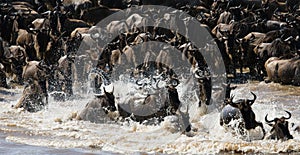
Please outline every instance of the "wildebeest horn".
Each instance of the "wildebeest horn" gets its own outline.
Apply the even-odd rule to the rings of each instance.
[[[274,122],[275,119],[271,120],[268,120],[267,118],[268,114],[266,114],[265,119],[266,122],[269,123]]]
[[[235,96],[236,95],[231,95],[230,100],[233,101],[233,99]]]
[[[281,117],[285,119],[290,119],[291,117],[291,113],[290,112],[285,110],[285,112],[287,112],[289,116],[287,117]]]
[[[294,38],[295,37],[291,36],[287,38],[283,41],[286,42],[293,40]]]
[[[136,84],[139,86],[142,86],[144,84],[140,83],[140,80],[136,80]]]
[[[106,95],[107,93],[107,92],[104,86],[103,89],[103,90]]]
[[[189,105],[187,105],[187,109],[186,111],[188,114],[189,109]]]
[[[62,39],[62,37],[66,32],[65,30],[64,33],[63,31],[57,39],[58,41],[61,37]]]
[[[159,84],[161,80],[158,80],[155,85],[156,88],[152,87],[155,89],[159,89],[163,87],[159,87]]]
[[[185,112],[183,113],[188,114],[189,109],[189,105],[187,105],[187,107],[185,108],[187,108]]]
[[[156,79],[160,79],[164,73],[163,72],[158,75],[153,75],[153,78]]]
[[[252,102],[250,103],[253,104],[254,103],[257,97],[256,94],[255,95],[252,91],[251,93],[254,97],[254,99],[248,101]]]

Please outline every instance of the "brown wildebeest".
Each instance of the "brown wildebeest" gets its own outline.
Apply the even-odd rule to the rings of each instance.
[[[28,111],[31,112],[36,112],[42,109],[46,104],[44,100],[43,91],[38,81],[33,81],[33,82],[25,86],[23,93],[17,104],[13,107],[16,108],[23,108]]]
[[[279,82],[285,84],[300,85],[300,61],[299,56],[291,59],[281,59],[276,57],[272,57],[267,60],[265,64],[265,66],[267,73],[268,77],[265,80],[265,82],[272,82],[270,81]]]
[[[104,87],[104,93],[103,95],[95,96],[95,98],[86,105],[83,111],[78,115],[76,119],[81,120],[90,121],[96,123],[100,123],[104,120],[103,119],[104,114],[108,114],[110,112],[116,111],[115,102],[115,97],[113,94],[113,92],[107,92]]]
[[[257,55],[258,59],[258,70],[259,74],[263,73],[264,76],[266,73],[265,69],[263,67],[266,61],[271,57],[283,57],[288,58],[292,56],[294,51],[293,52],[290,44],[292,37],[285,40],[283,40],[280,38],[275,39],[275,40],[270,43],[262,43],[256,46],[253,50],[256,55]]]
[[[239,49],[242,54],[242,55],[241,59],[243,63],[242,62],[241,67],[248,67],[252,76],[257,75],[255,70],[256,64],[256,55],[253,50],[262,40],[262,39],[265,35],[264,33],[254,32],[250,32],[249,34],[242,38],[238,40],[239,46],[238,51]]]
[[[7,60],[5,61],[9,61],[9,71],[8,73],[12,75],[13,81],[18,83],[21,84],[23,83],[22,75],[23,67],[26,63],[26,57],[27,59],[26,53],[24,48],[20,46],[13,45],[11,46],[10,46],[6,52],[4,52],[3,58]]]
[[[34,46],[35,42],[35,35],[32,33],[31,33],[24,29],[19,29],[18,36],[16,42],[16,44],[22,46],[24,48],[25,48],[26,53],[28,60],[28,61],[37,60],[37,54]]]
[[[50,69],[48,65],[47,67],[43,62],[35,61],[29,61],[24,68],[22,77],[27,84],[24,89],[22,96],[18,102],[14,107],[14,108],[18,108],[22,107],[26,110],[30,112],[35,112],[41,110],[43,106],[48,104],[48,97],[46,85],[46,79]]]
[[[111,9],[106,7],[100,6],[102,7],[98,6],[100,7],[95,7],[84,10],[81,12],[80,19],[86,22],[91,25],[95,25],[96,24],[100,21],[112,14],[121,10],[117,9]]]

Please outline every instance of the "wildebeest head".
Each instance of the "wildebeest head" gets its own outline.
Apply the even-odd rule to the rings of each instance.
[[[230,102],[228,102],[230,105],[234,107],[239,109],[240,110],[245,112],[250,111],[252,111],[251,105],[252,107],[252,105],[255,101],[257,97],[252,91],[251,93],[254,97],[254,99],[240,99],[234,102],[233,101],[234,96],[232,96]]]
[[[227,102],[231,99],[232,102],[233,96],[230,96],[231,91],[237,88],[237,86],[231,86],[231,85],[229,82],[228,84],[224,84],[226,87],[225,92],[225,96],[226,100],[225,98],[225,103]]]
[[[50,76],[49,75],[51,72],[56,66],[52,65],[47,65],[44,61],[40,61],[37,66],[37,75],[42,78],[46,78]]]
[[[272,128],[270,132],[271,132],[271,135],[267,138],[272,139],[281,139],[285,140],[289,139],[293,139],[293,137],[290,133],[288,127],[288,121],[285,120],[292,118],[291,117],[291,113],[287,111],[285,112],[288,113],[289,116],[287,117],[282,116],[281,118],[276,118],[272,120],[268,120],[267,118],[268,114],[265,116],[265,120]],[[270,124],[273,122],[274,122],[274,124]]]
[[[112,92],[107,92],[105,88],[106,87],[103,87],[104,95],[97,96],[95,97],[102,98],[102,106],[106,113],[109,111],[116,111],[115,102],[115,97],[113,93],[114,89],[113,88]]]

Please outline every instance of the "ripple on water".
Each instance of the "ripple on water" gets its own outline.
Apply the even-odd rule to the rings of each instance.
[[[194,130],[190,135],[186,135],[170,131],[172,126],[166,122],[156,126],[146,126],[132,122],[126,125],[118,124],[97,124],[81,121],[70,120],[70,115],[83,109],[91,96],[84,96],[75,100],[63,102],[55,102],[50,99],[49,105],[46,109],[36,113],[31,113],[16,109],[10,107],[16,103],[22,91],[21,89],[12,90],[4,90],[12,93],[0,93],[0,97],[6,100],[0,100],[0,154],[7,153],[11,151],[26,153],[31,154],[33,150],[51,154],[62,153],[83,153],[87,152],[102,153],[125,153],[142,152],[179,153],[193,154],[202,153],[220,153],[225,154],[229,152],[240,153],[256,153],[260,152],[267,153],[294,152],[300,152],[300,137],[298,132],[291,131],[295,139],[287,141],[259,140],[247,142],[227,132],[223,128],[219,126],[219,113],[215,111],[203,116],[194,114],[197,110],[191,110],[191,115],[195,117],[192,123]],[[249,91],[253,91],[258,97],[256,103],[253,104],[253,109],[256,114],[257,120],[263,122],[267,132],[271,128],[264,122],[264,118],[267,113],[270,118],[287,114],[283,110],[288,110],[292,112],[292,116],[290,122],[300,125],[300,114],[299,110],[300,92],[300,87],[288,86],[284,86],[273,83],[268,84],[255,82],[251,82],[246,84],[239,84],[237,88],[232,92],[238,98],[253,98]],[[175,140],[162,142],[162,139],[170,138],[170,136],[175,136]]]

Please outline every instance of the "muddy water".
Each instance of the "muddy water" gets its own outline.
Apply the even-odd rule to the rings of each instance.
[[[193,154],[222,153],[237,153],[241,152],[248,153],[287,153],[291,152],[295,154],[300,153],[300,137],[299,132],[293,131],[291,123],[289,127],[294,139],[286,141],[264,140],[259,140],[261,135],[259,129],[255,131],[250,131],[250,136],[251,141],[247,141],[231,132],[230,132],[219,126],[219,114],[218,110],[210,110],[208,114],[201,116],[192,112],[192,121],[193,131],[188,134],[182,134],[173,130],[175,125],[170,121],[166,120],[159,125],[141,125],[134,122],[118,123],[108,123],[98,124],[82,121],[78,121],[70,119],[72,113],[80,111],[93,95],[83,95],[71,101],[59,102],[54,102],[50,97],[50,102],[46,109],[36,113],[30,113],[26,112],[21,109],[13,109],[11,105],[15,105],[23,89],[19,88],[17,89],[1,89],[0,94],[0,154],[75,154],[100,154],[136,153],[147,152],[151,153],[156,152],[164,154],[174,153]],[[288,86],[284,86],[272,83],[268,84],[256,82],[250,82],[246,84],[239,84],[237,88],[232,92],[236,99],[241,98],[252,98],[251,91],[258,95],[257,101],[253,104],[253,109],[256,114],[256,120],[263,122],[267,133],[271,128],[263,121],[266,113],[271,120],[275,116],[279,117],[287,114],[283,111],[288,109],[292,114],[292,118],[288,121],[300,126],[300,112],[299,108],[300,96],[300,87]]]

